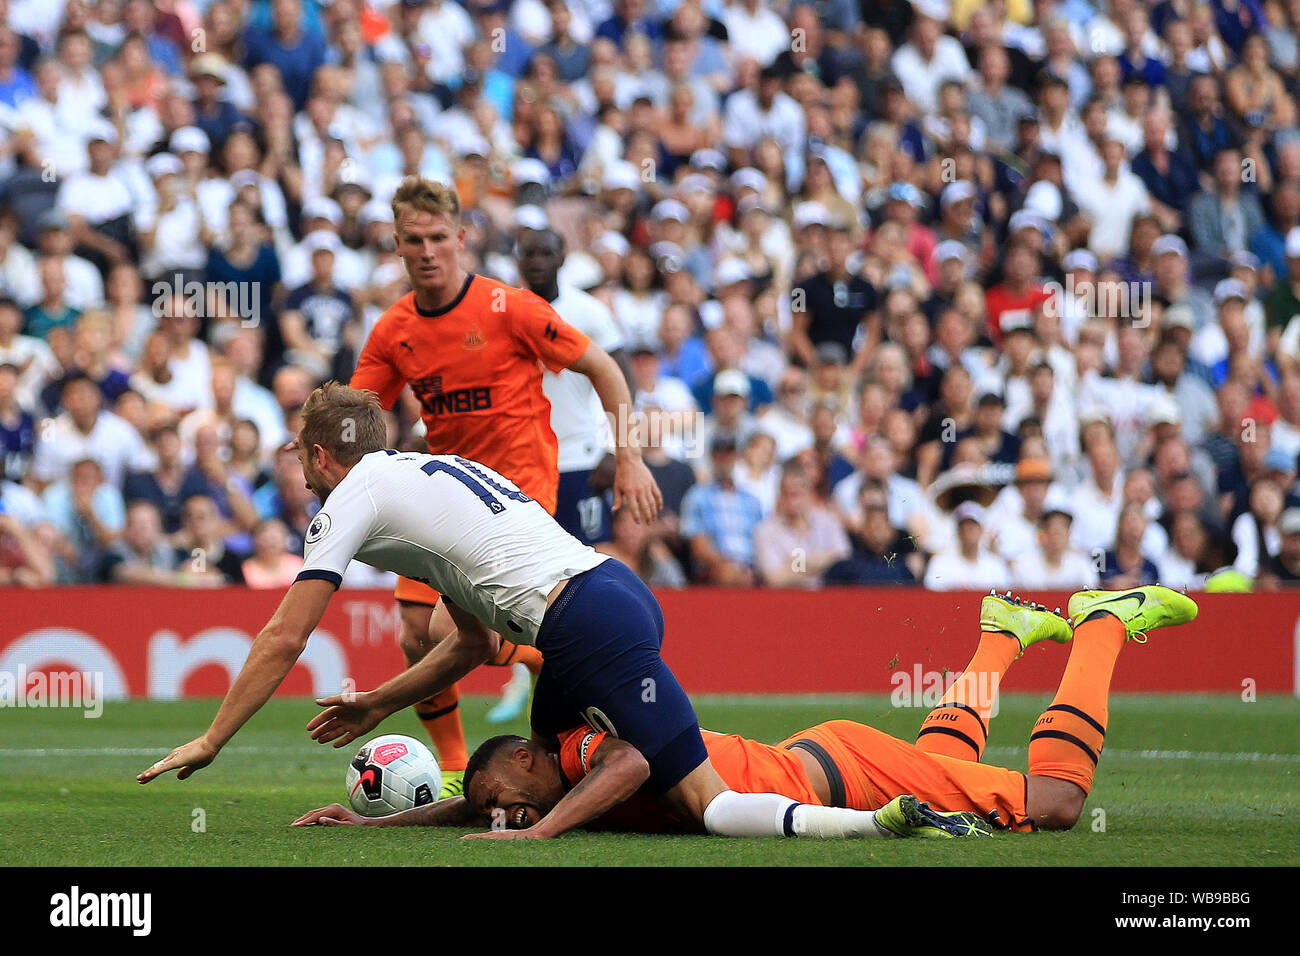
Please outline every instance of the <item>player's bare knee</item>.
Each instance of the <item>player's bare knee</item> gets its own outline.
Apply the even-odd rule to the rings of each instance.
[[[414,664],[423,658],[434,646],[429,627],[432,609],[425,605],[404,603],[400,605],[400,613],[401,623],[398,636],[398,644],[408,664]]]
[[[729,789],[710,761],[706,760],[665,794],[668,802],[691,819],[702,825],[705,811],[714,798],[720,793]]]
[[[1040,830],[1062,831],[1072,829],[1081,815],[1087,795],[1082,788],[1070,782],[1040,775],[1032,775],[1030,779],[1027,812]]]

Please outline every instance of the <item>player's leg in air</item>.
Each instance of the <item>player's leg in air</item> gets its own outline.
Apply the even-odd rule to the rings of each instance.
[[[1067,610],[1073,630],[1070,655],[1055,698],[1035,723],[1029,741],[1029,767],[1024,798],[1026,822],[1040,829],[1069,829],[1076,823],[1090,789],[1104,742],[1108,716],[1108,697],[1115,660],[1127,640],[1144,643],[1149,630],[1194,621],[1198,610],[1193,600],[1169,588],[1153,585],[1126,591],[1083,591],[1071,596]],[[1060,618],[1040,606],[1029,606],[992,595],[983,598],[981,645],[966,674],[987,686],[991,674],[1000,678],[1016,655],[981,654],[994,635],[1003,630],[1016,638],[1022,648],[1043,639],[1059,640]],[[949,746],[952,734],[923,733],[916,746],[929,751],[939,761],[952,768],[952,758],[939,755],[937,747]],[[925,728],[939,725],[933,718],[946,710],[942,704],[926,718]],[[972,747],[963,740],[964,758],[970,761]],[[991,668],[981,678],[976,668],[982,665]],[[967,718],[967,737],[976,737]],[[1020,828],[1013,816],[1010,825]]]
[[[957,680],[948,688],[940,702],[924,719],[915,746],[928,753],[980,762],[988,739],[989,726],[1001,680],[1011,665],[1029,646],[1044,640],[1065,644],[1072,638],[1068,621],[1056,614],[1040,613],[1047,610],[1040,605],[1025,604],[1008,591],[1004,597],[993,593],[982,598],[980,617],[980,640],[974,655]]]
[[[1074,632],[1069,658],[1054,700],[1035,723],[1029,739],[1029,812],[1044,829],[1069,829],[1077,820],[1090,789],[1104,742],[1108,718],[1108,698],[1114,663],[1126,642],[1145,643],[1150,630],[1192,622],[1199,612],[1195,602],[1184,594],[1162,586],[1152,585],[1129,590],[1076,592],[1070,599],[1067,609]]]

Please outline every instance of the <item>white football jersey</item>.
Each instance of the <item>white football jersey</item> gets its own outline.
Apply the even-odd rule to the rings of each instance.
[[[545,510],[510,481],[485,465],[455,456],[381,450],[364,456],[333,490],[305,533],[305,563],[297,579],[323,579],[339,584],[350,559],[427,583],[509,640],[533,645],[546,610],[546,598],[558,582],[590,569],[608,559],[565,532]]]
[[[610,426],[602,405],[590,381],[585,375],[565,369],[557,373],[544,369],[542,387],[551,404],[551,423],[558,441],[558,469],[560,473],[593,469],[613,446]],[[610,310],[596,298],[578,289],[561,286],[559,295],[550,305],[563,320],[587,335],[605,351],[612,352],[622,346],[621,334]]]

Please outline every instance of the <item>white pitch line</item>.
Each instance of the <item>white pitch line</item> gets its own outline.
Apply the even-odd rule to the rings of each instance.
[[[172,747],[160,746],[152,748],[0,748],[0,756],[29,757],[52,757],[77,756],[89,757],[102,756],[146,756],[169,753]],[[294,754],[305,755],[317,752],[317,748],[305,747],[281,747],[234,746],[223,748],[222,753],[256,755],[277,755]]]

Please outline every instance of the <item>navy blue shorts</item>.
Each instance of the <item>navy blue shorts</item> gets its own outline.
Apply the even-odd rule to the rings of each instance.
[[[664,631],[664,617],[655,597],[635,573],[616,559],[609,559],[592,569],[572,578],[544,618],[535,644],[545,659],[535,687],[530,720],[535,735],[552,738],[583,723],[634,745],[650,763],[649,785],[655,793],[665,793],[708,758],[695,713],[688,697],[660,655]]]
[[[610,541],[612,537],[612,496],[610,492],[597,493],[591,486],[592,470],[560,473],[555,516],[557,522],[568,532],[582,542],[589,545]]]

